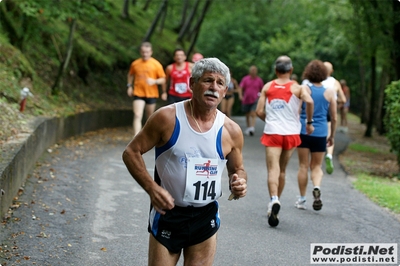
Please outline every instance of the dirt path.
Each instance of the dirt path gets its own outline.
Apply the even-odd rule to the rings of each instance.
[[[364,137],[366,126],[360,123],[359,118],[354,115],[350,115],[348,118],[349,122],[347,134],[351,139],[352,141],[350,145],[339,157],[340,162],[348,174],[353,175],[359,172],[365,172],[372,175],[392,178],[399,172],[399,167],[398,167],[395,154],[390,152],[390,146],[389,142],[385,136],[381,136],[375,131],[372,138],[368,138]]]

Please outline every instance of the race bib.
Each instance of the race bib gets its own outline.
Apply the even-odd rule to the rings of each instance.
[[[180,94],[182,94],[186,92],[187,90],[187,84],[185,83],[176,83],[175,86],[175,91]]]
[[[187,158],[186,188],[183,201],[190,203],[198,203],[207,204],[216,200],[220,197],[222,193],[221,184],[221,179],[222,173],[226,164],[226,160],[215,159],[201,158]]]

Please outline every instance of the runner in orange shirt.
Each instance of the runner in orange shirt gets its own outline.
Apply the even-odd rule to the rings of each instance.
[[[141,58],[137,59],[131,63],[130,69],[127,76],[127,93],[129,97],[133,97],[133,111],[134,115],[133,120],[133,132],[135,136],[141,129],[142,127],[142,121],[144,110],[146,110],[146,119],[155,111],[157,98],[159,98],[159,94],[158,85],[165,84],[165,75],[162,64],[152,57],[152,45],[148,41],[141,44],[140,50]]]

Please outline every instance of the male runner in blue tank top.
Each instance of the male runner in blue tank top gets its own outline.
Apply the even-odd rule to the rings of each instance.
[[[190,80],[190,87],[193,92],[192,99],[165,106],[157,110],[149,119],[142,129],[127,146],[123,154],[123,159],[130,173],[150,196],[151,206],[148,230],[150,234],[149,245],[149,265],[176,265],[183,251],[185,265],[194,265],[201,261],[203,265],[213,265],[216,249],[216,233],[220,225],[217,199],[222,195],[221,175],[226,164],[229,180],[229,185],[233,198],[238,199],[245,196],[247,191],[247,176],[243,165],[242,150],[244,141],[240,126],[217,109],[228,89],[230,75],[228,67],[216,58],[206,58],[195,63]],[[154,147],[156,155],[154,181],[147,171],[142,155]]]

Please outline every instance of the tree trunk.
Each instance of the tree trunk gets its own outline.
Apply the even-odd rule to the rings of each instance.
[[[151,0],[147,0],[143,8],[143,11],[145,11],[149,8],[151,1]]]
[[[190,35],[192,35],[194,32],[194,37],[193,37],[189,48],[186,54],[188,54],[189,55],[192,51],[197,41],[197,40],[200,30],[202,24],[209,8],[212,2],[212,0],[206,0],[201,14],[195,26]]]
[[[9,15],[10,11],[6,9],[7,3],[6,1],[4,4],[0,4],[0,21],[6,32],[8,31],[11,44],[19,48],[21,48],[19,42],[18,42],[20,34],[18,29],[19,28],[14,25],[13,20]]]
[[[153,34],[157,24],[163,13],[164,12],[166,11],[168,0],[163,0],[163,2],[161,4],[156,16],[153,21],[151,26],[149,28],[144,38],[143,37],[143,42],[147,42],[150,41],[152,34]]]
[[[202,23],[210,5],[211,5],[212,1],[210,0],[206,0],[205,4],[204,5],[203,9],[200,15],[200,16],[197,21],[193,28],[193,29],[190,30],[188,35],[188,39],[194,39],[191,37],[195,34],[198,34],[199,31]]]
[[[168,5],[166,5],[165,8],[164,12],[162,13],[160,26],[159,29],[160,34],[162,34],[164,27],[168,11]]]
[[[357,51],[358,56],[360,81],[360,93],[359,95],[361,99],[361,111],[360,109],[361,114],[360,118],[361,120],[361,124],[362,124],[366,123],[368,115],[368,107],[367,109],[368,104],[368,100],[366,86],[366,73],[364,65],[362,60],[361,51],[360,53],[361,48]]]
[[[125,19],[129,18],[129,0],[124,0],[124,2],[121,16],[123,16],[121,17]]]
[[[395,78],[396,80],[400,79],[400,20],[398,19],[397,19],[395,24],[394,25],[394,33],[393,37],[394,41],[394,49],[393,49],[395,65],[395,71],[396,75]],[[396,0],[393,0],[393,5],[394,17],[396,17],[400,16],[400,1]]]
[[[381,135],[385,134],[384,120],[385,112],[384,99],[385,101],[385,90],[388,83],[389,85],[390,79],[389,70],[387,66],[383,68],[381,78],[381,82],[379,90],[379,98],[377,111],[376,118],[378,118],[375,124],[376,127],[379,134]]]
[[[64,60],[60,65],[58,73],[54,84],[52,88],[52,95],[56,95],[61,91],[62,85],[62,78],[65,71],[68,66],[70,58],[72,53],[73,47],[73,42],[74,34],[76,27],[77,20],[73,18],[71,25],[70,24],[70,29],[67,46],[66,55]]]
[[[372,137],[373,128],[375,121],[376,116],[375,112],[376,108],[375,109],[376,97],[376,52],[375,50],[373,54],[371,57],[371,83],[370,81],[371,86],[369,113],[369,119],[368,117],[367,127],[366,131],[364,135],[366,137]]]
[[[184,4],[182,10],[181,20],[178,27],[174,29],[178,34],[180,30],[184,25],[186,18],[188,8],[189,4],[189,0],[184,0]]]
[[[190,27],[196,13],[200,2],[200,0],[197,0],[194,7],[193,6],[192,11],[189,16],[186,20],[185,23],[181,29],[178,36],[177,41],[181,43],[186,33]]]

